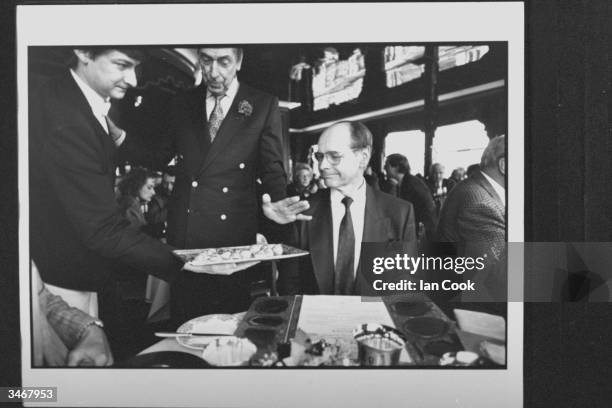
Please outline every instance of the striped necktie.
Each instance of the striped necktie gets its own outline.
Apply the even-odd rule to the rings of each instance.
[[[215,96],[215,104],[208,123],[210,138],[212,144],[215,138],[223,120],[224,116],[223,110],[221,104],[221,99],[226,96],[224,94]]]

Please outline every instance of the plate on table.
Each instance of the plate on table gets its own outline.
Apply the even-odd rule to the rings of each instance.
[[[307,255],[309,252],[283,244],[253,244],[253,245],[213,248],[174,250],[173,253],[184,262],[192,266],[198,267],[221,264],[248,262],[274,260],[297,257]]]
[[[229,335],[233,335],[235,331],[242,319],[245,313],[240,313],[235,315],[227,314],[214,314],[202,316],[192,319],[180,326],[177,330],[178,333],[187,333],[191,332],[200,333],[220,333]],[[176,339],[181,345],[191,349],[202,350],[210,343],[226,336],[194,336],[190,337],[177,337]]]

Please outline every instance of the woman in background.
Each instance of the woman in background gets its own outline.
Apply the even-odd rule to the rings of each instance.
[[[294,196],[299,195],[303,199],[307,199],[310,195],[315,194],[318,190],[318,186],[313,180],[313,171],[311,166],[305,163],[296,163],[294,173],[294,181],[287,188],[287,196]]]
[[[155,194],[155,179],[156,175],[144,168],[133,168],[121,181],[119,185],[119,196],[118,201],[122,211],[131,224],[142,228],[146,226],[146,222],[145,215],[148,210],[148,205]]]
[[[153,330],[144,324],[150,311],[150,305],[147,301],[147,290],[148,275],[133,273],[128,273],[123,269],[119,268],[113,284],[109,284],[103,292],[102,302],[105,306],[105,313],[104,322],[108,329],[108,338],[117,362],[132,356],[153,343]],[[155,174],[144,168],[134,167],[126,174],[118,185],[119,195],[118,202],[122,212],[127,220],[135,227],[147,232],[147,223],[145,217],[148,209],[148,205],[155,193]]]

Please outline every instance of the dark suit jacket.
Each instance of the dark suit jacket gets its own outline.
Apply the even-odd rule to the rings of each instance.
[[[505,208],[500,198],[491,185],[479,171],[467,179],[459,183],[449,194],[442,208],[437,231],[439,241],[459,243],[457,256],[476,257],[485,257],[485,270],[478,279],[485,280],[495,297],[500,290],[505,293],[505,287],[499,286],[505,284],[506,236],[505,228],[506,224]],[[469,277],[468,273],[464,275],[464,279]]]
[[[173,192],[168,204],[168,242],[180,248],[198,248],[253,244],[259,225],[258,212],[260,208],[256,179],[261,179],[263,192],[269,193],[274,201],[285,197],[287,183],[283,163],[283,158],[281,121],[277,98],[240,83],[238,91],[212,144],[207,128],[206,89],[203,85],[179,95],[172,101],[169,111],[166,144],[154,153],[158,164],[161,169],[173,155],[178,154],[179,160],[176,169],[176,181]],[[129,135],[121,149],[138,156],[140,148]],[[239,113],[240,103],[248,103],[253,111],[248,113]]]
[[[296,235],[294,245],[310,252],[310,256],[298,258],[294,261],[281,265],[281,274],[279,278],[279,288],[283,294],[307,293],[312,294],[333,294],[334,269],[333,252],[332,220],[330,198],[330,189],[325,189],[313,196],[310,201],[310,209],[305,213],[313,215],[313,220],[296,224]],[[416,239],[413,208],[411,204],[374,189],[367,184],[364,228],[362,242],[408,241],[412,243],[412,248],[416,251]],[[357,294],[364,294],[371,290],[361,276],[358,269],[355,289]]]
[[[417,226],[420,221],[424,224],[426,231],[426,235],[429,240],[433,240],[435,235],[435,230],[437,221],[435,204],[427,184],[422,179],[407,173],[403,178],[400,187],[399,197],[412,203],[415,211],[415,221]]]
[[[48,82],[35,92],[30,92],[30,223],[31,256],[37,264],[44,282],[74,290],[99,291],[119,264],[130,266],[144,273],[149,273],[165,280],[171,280],[178,274],[181,264],[171,253],[171,248],[145,235],[127,221],[115,200],[114,187],[114,157],[116,149],[112,140],[93,115],[87,101],[69,72],[61,77]]]

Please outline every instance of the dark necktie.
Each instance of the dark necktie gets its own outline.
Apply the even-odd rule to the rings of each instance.
[[[353,201],[350,197],[345,197],[341,200],[346,209],[345,213],[340,225],[338,241],[338,248],[336,260],[334,282],[334,294],[345,295],[349,295],[353,293],[354,277],[354,259],[355,239],[351,214],[350,207]]]
[[[215,104],[208,123],[210,138],[211,143],[213,142],[224,118],[221,104],[221,100],[225,95],[224,94],[215,96]]]
[[[104,116],[104,117],[106,121],[108,132],[116,146],[119,146],[120,144],[119,142],[123,133],[123,130],[114,124],[114,123],[108,115]]]

